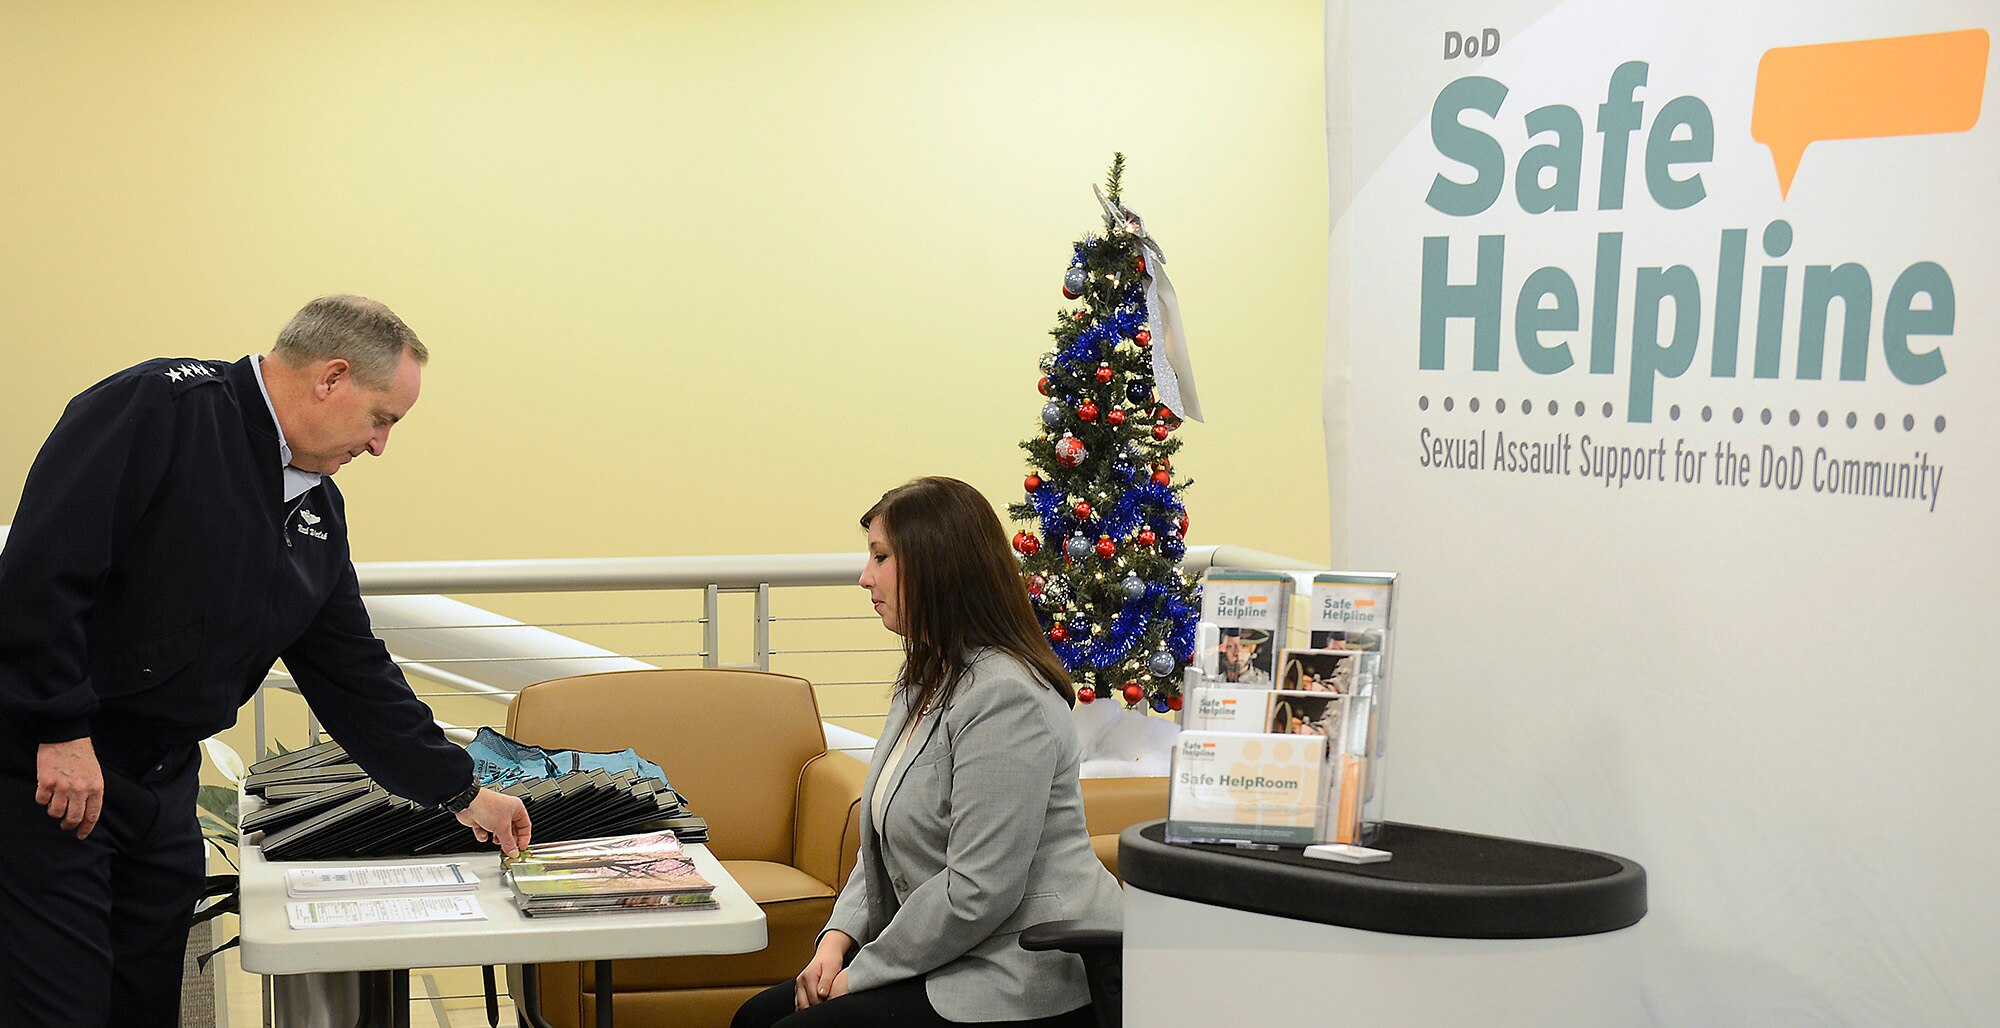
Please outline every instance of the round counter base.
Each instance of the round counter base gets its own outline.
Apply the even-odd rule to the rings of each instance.
[[[1645,1023],[1640,1004],[1638,925],[1592,935],[1528,939],[1465,939],[1388,934],[1273,916],[1162,896],[1128,884],[1124,891],[1124,1024],[1131,1025],[1329,1024],[1446,1026],[1475,1024],[1481,1028],[1612,1028]]]

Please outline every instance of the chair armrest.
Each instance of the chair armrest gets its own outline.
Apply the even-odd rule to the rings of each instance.
[[[1131,825],[1165,817],[1167,813],[1168,783],[1165,775],[1121,778],[1086,778],[1079,781],[1085,812],[1087,832],[1093,836],[1118,834]]]
[[[1038,951],[1057,950],[1080,954],[1104,950],[1118,951],[1122,946],[1122,931],[1114,929],[1088,928],[1076,921],[1055,921],[1030,926],[1019,934],[1019,945],[1024,949]]]
[[[857,860],[860,836],[859,805],[868,765],[845,753],[829,751],[811,758],[801,770],[794,830],[794,867],[840,890]]]

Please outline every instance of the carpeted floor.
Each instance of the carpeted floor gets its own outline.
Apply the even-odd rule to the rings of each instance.
[[[195,925],[190,932],[184,966],[180,1024],[184,1028],[214,1028],[216,1021],[214,1002],[214,985],[211,973],[197,969],[196,958],[210,949],[212,922]],[[209,966],[211,972],[216,965],[212,960]]]

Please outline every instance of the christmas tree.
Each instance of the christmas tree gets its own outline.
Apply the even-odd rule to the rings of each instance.
[[[1101,200],[1105,213],[1104,232],[1077,241],[1062,287],[1065,298],[1081,302],[1058,313],[1053,349],[1041,359],[1042,432],[1020,443],[1030,458],[1024,500],[1009,506],[1012,518],[1036,526],[1014,536],[1033,603],[1056,653],[1072,674],[1082,703],[1107,695],[1160,711],[1180,708],[1180,669],[1191,659],[1198,615],[1195,588],[1179,567],[1188,521],[1179,496],[1191,481],[1175,479],[1171,460],[1181,441],[1172,434],[1182,420],[1160,397],[1181,403],[1179,385],[1159,389],[1147,293],[1161,257],[1139,221],[1121,202],[1122,155],[1116,155]]]

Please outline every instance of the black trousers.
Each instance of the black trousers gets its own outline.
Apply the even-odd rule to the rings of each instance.
[[[203,845],[195,816],[199,749],[93,737],[107,785],[101,820],[87,839],[78,840],[35,802],[35,746],[16,737],[1,739],[0,766],[0,1024],[12,1028],[97,1028],[101,1026],[178,1028],[182,974],[189,922],[206,877]]]
[[[732,1020],[732,1028],[872,1028],[877,1025],[898,1028],[931,1028],[961,1024],[941,1017],[928,1000],[924,980],[919,978],[847,995],[812,1006],[803,1011],[795,1011],[795,982],[788,981],[775,985],[746,1001]],[[1095,1024],[1093,1009],[1088,1005],[1053,1017],[1016,1021],[978,1023],[1023,1028],[1092,1028]]]

